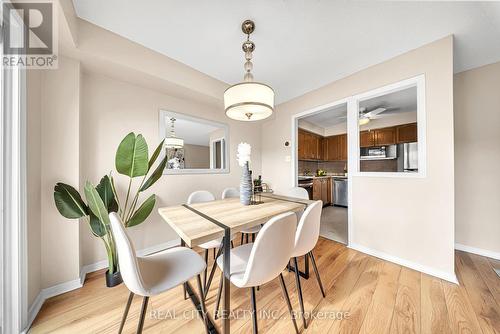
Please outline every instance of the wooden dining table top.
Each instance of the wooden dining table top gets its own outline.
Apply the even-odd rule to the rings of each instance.
[[[314,201],[276,195],[266,194],[261,197],[261,204],[245,205],[241,204],[239,198],[231,198],[201,203],[191,204],[187,207],[183,205],[164,207],[157,209],[160,215],[174,230],[184,241],[189,247],[193,247],[220,237],[224,237],[224,228],[210,220],[214,220],[230,228],[232,234],[264,223],[272,217],[285,212],[299,212]]]

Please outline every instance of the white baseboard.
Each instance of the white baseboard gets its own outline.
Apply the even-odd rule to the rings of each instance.
[[[348,247],[361,252],[384,260],[389,261],[414,270],[448,281],[452,283],[459,284],[455,274],[452,274],[434,269],[414,262],[403,259],[375,250],[356,244],[350,243]]]
[[[80,273],[80,277],[74,280],[58,284],[41,290],[30,307],[28,313],[28,324],[26,328],[22,333],[27,333],[31,325],[46,299],[83,287],[86,275],[89,273],[106,268],[108,264],[107,260],[103,260],[95,263],[83,266]],[[156,245],[137,251],[137,256],[144,256],[169,248],[177,246],[180,244],[180,239],[175,239],[170,241]]]
[[[500,260],[500,253],[478,248],[465,245],[456,243],[455,245],[455,249],[458,250],[475,254],[482,256],[491,258],[493,259]]]

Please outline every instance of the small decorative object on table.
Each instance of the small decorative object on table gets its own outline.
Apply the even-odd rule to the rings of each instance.
[[[243,168],[240,184],[240,202],[244,205],[250,205],[251,203],[252,191],[253,193],[251,174],[249,168],[250,157],[251,151],[251,146],[247,143],[240,143],[238,146],[238,152],[237,156],[239,165]]]

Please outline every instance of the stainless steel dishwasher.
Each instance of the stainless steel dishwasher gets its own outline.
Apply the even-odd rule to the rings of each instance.
[[[338,178],[334,178],[333,196],[334,200],[334,205],[337,206],[347,207],[348,205],[348,180],[346,179]]]

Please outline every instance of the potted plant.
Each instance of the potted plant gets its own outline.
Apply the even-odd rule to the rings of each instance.
[[[148,154],[148,146],[143,136],[131,132],[120,143],[115,156],[115,166],[118,173],[129,177],[125,201],[120,201],[112,175],[104,175],[96,187],[88,180],[84,187],[84,194],[85,202],[79,192],[72,186],[62,183],[56,183],[54,190],[54,199],[56,207],[61,215],[69,219],[79,219],[88,224],[93,235],[101,239],[105,245],[108,261],[108,269],[106,273],[106,283],[108,287],[116,286],[122,282],[119,270],[115,245],[110,229],[109,212],[118,212],[126,228],[138,225],[145,221],[151,213],[155,205],[156,199],[155,194],[151,195],[138,206],[139,195],[153,185],[162,176],[167,160],[166,155],[153,171],[152,168],[159,156],[163,147],[163,140],[157,147],[149,159]],[[132,192],[133,179],[141,178],[140,185]]]

